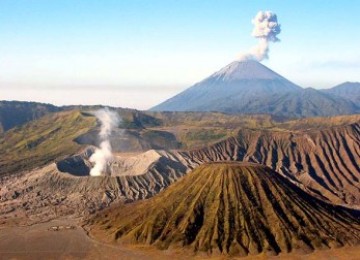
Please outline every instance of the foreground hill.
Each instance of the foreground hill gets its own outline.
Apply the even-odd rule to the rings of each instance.
[[[262,113],[288,117],[298,117],[329,116],[347,114],[353,114],[359,112],[360,108],[354,100],[349,98],[349,91],[341,91],[344,95],[340,94],[340,91],[335,90],[331,91],[321,91],[313,89],[303,89],[256,61],[235,61],[207,78],[175,96],[156,106],[151,109],[153,111],[215,111],[228,113],[255,114]],[[360,98],[358,90],[356,98]],[[348,88],[344,86],[343,89]]]
[[[114,207],[100,214],[91,221],[92,234],[110,240],[116,240],[129,243],[142,243],[156,246],[161,249],[177,248],[177,247],[190,249],[195,252],[206,252],[210,254],[251,255],[262,253],[273,254],[295,251],[307,252],[315,249],[330,248],[346,245],[354,245],[360,243],[360,221],[356,213],[340,207],[331,206],[308,195],[279,174],[264,166],[247,163],[213,163],[200,166],[163,192],[151,199],[118,208]]]

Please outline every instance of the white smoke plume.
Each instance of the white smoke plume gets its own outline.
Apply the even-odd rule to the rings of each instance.
[[[277,20],[277,15],[270,11],[259,11],[255,17],[252,21],[254,25],[254,30],[253,28],[252,36],[259,39],[259,41],[257,45],[253,47],[247,52],[241,55],[240,60],[254,60],[261,61],[264,59],[268,59],[269,47],[270,42],[276,42],[280,41],[277,36],[281,31],[280,25]]]
[[[109,138],[112,131],[120,123],[120,119],[117,113],[113,111],[111,111],[107,108],[96,111],[94,114],[101,123],[101,129],[99,135],[100,141],[100,145],[91,156],[89,160],[94,164],[93,168],[89,171],[91,176],[99,176],[103,174],[106,168],[108,161],[112,159],[112,149]]]

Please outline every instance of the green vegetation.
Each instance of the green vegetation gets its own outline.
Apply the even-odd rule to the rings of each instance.
[[[162,149],[176,149],[180,148],[181,144],[181,143],[178,142],[176,138],[172,133],[164,131],[154,130],[146,130],[141,133],[142,138],[148,142],[153,148]]]
[[[231,136],[232,134],[233,136],[233,131],[219,128],[197,128],[199,129],[194,128],[196,129],[191,129],[182,134],[179,139],[180,139],[185,149],[186,148],[190,148],[203,147],[214,143]]]
[[[166,131],[175,135],[177,140],[182,144],[181,149],[192,149],[204,147],[222,140],[229,137],[235,136],[239,129],[242,128],[266,129],[274,127],[277,123],[273,117],[269,115],[231,115],[215,112],[144,112],[148,115],[158,119],[161,124],[155,127],[151,127],[149,129]]]
[[[215,140],[223,138],[226,136],[226,133],[214,130],[215,129],[206,130],[208,129],[201,129],[194,132],[189,132],[186,134],[186,138],[189,140],[193,141],[194,140],[198,140],[204,142],[206,142],[210,140]]]
[[[26,169],[30,169],[41,166],[53,161],[59,157],[72,154],[79,150],[80,146],[72,140],[95,126],[95,118],[83,115],[80,111],[67,111],[48,115],[38,120],[31,122],[20,127],[9,130],[0,138],[0,174],[8,174]]]
[[[306,118],[297,120],[295,120],[287,121],[283,123],[278,124],[279,129],[280,128],[294,130],[320,129],[331,127],[338,126],[346,125],[355,123],[360,122],[360,115],[348,115],[346,116],[323,117]]]
[[[273,126],[277,122],[272,116],[268,115],[233,115],[216,112],[148,112],[147,110],[146,114],[153,117],[158,119],[162,124],[158,126],[166,127],[183,126],[210,127],[222,127],[226,128],[243,127],[255,127],[260,128]]]

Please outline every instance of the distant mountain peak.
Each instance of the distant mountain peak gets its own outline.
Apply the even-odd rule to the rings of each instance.
[[[358,82],[352,82],[346,81],[348,82],[345,82],[334,87],[331,89],[343,89],[341,88],[345,89],[350,90],[355,90],[359,91],[360,87],[360,83]]]
[[[222,68],[218,72],[214,73],[211,77],[217,77],[221,78],[225,81],[239,80],[250,79],[284,79],[283,77],[257,61],[251,60],[246,61],[235,61]]]
[[[322,91],[312,88],[303,89],[267,67],[259,62],[252,60],[246,61],[235,61],[222,68],[208,77],[175,96],[152,108],[153,111],[213,111],[229,113],[262,114],[271,114],[279,116],[292,117],[326,116],[333,115],[358,113],[360,107],[355,104],[360,104],[359,95],[360,89],[356,83],[346,83],[342,86],[326,91]]]
[[[322,90],[323,92],[334,95],[338,97],[344,98],[351,101],[352,102],[360,108],[359,103],[360,105],[360,83],[358,82],[345,82],[341,84],[329,89],[326,89]]]
[[[258,62],[252,61],[234,61],[208,77],[179,94],[155,107],[151,110],[166,111],[214,111],[234,113],[241,112],[247,112],[246,107],[254,100],[258,100],[265,96],[274,96],[286,93],[300,91],[301,88],[265,66]]]

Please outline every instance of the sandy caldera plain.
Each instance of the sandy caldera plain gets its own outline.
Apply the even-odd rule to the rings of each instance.
[[[0,259],[103,259],[187,259],[191,258],[196,259],[201,259],[210,258],[206,255],[193,255],[183,252],[167,250],[161,251],[150,247],[142,246],[128,246],[112,243],[104,243],[89,237],[87,233],[79,223],[79,219],[62,218],[44,223],[41,223],[28,226],[0,226]],[[318,260],[323,259],[359,259],[360,250],[360,246],[354,247],[345,247],[341,248],[316,251],[310,254],[298,255],[290,254],[274,256],[259,255],[239,258],[234,257],[230,259],[314,259]],[[229,259],[226,257],[209,257],[212,259]],[[60,229],[57,231],[53,230],[56,228]]]

